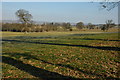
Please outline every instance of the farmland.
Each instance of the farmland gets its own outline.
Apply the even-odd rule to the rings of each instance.
[[[2,32],[2,58],[3,62],[2,67],[3,72],[2,74],[3,78],[38,78],[42,80],[51,79],[63,80],[66,79],[71,79],[92,78],[119,78],[118,67],[119,64],[118,53],[120,49],[119,43],[120,39],[118,37],[118,33],[112,33],[92,32],[50,32],[34,33],[30,33],[26,34],[21,32]]]

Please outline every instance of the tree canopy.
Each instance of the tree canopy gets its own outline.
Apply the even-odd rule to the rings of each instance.
[[[27,11],[23,9],[20,9],[15,13],[19,19],[20,22],[25,23],[31,23],[32,21],[31,22],[32,15]]]
[[[84,23],[82,22],[78,22],[76,25],[76,26],[78,29],[82,29],[84,27]]]

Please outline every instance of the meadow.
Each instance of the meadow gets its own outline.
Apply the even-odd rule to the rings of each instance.
[[[46,80],[54,80],[52,79],[59,80],[70,80],[88,78],[120,78],[118,68],[120,61],[118,58],[118,54],[120,50],[120,46],[118,45],[120,40],[118,37],[118,33],[112,33],[92,32],[86,32],[82,31],[84,32],[52,32],[30,33],[26,34],[21,32],[2,32],[2,68],[3,72],[2,75],[4,79],[11,78],[20,78]]]

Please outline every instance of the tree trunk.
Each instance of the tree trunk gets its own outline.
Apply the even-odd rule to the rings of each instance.
[[[25,24],[25,32],[27,35],[27,21]]]

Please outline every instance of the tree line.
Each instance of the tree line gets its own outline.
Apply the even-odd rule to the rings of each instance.
[[[108,20],[107,22],[106,20],[106,24],[103,24],[100,26],[95,25],[91,23],[89,23],[86,25],[85,26],[83,22],[79,22],[75,24],[77,25],[72,25],[69,23],[52,23],[54,22],[50,23],[36,24],[27,24],[27,27],[25,27],[25,24],[17,23],[3,23],[2,26],[2,31],[6,31],[19,32],[42,32],[47,31],[45,32],[52,31],[70,31],[79,30],[77,31],[84,29],[90,29],[88,30],[95,29],[100,29],[104,31],[106,31],[110,28],[114,28],[112,27],[116,26],[113,22],[112,24],[112,20]]]
[[[20,23],[3,23],[2,26],[2,31],[6,31],[19,32],[39,32],[48,31],[46,32],[51,31],[73,31],[73,26],[73,25],[70,24],[72,23],[67,22],[69,23],[53,23],[55,22],[48,23],[44,23],[40,25],[36,24],[34,24],[34,22],[30,19],[32,19],[32,15],[27,11],[23,9],[20,9],[15,13],[18,18]],[[95,25],[91,23],[89,23],[86,25],[82,22],[75,23],[77,24],[75,25],[74,26],[75,27],[77,27],[75,28],[79,30],[84,29],[96,29],[94,28],[100,29],[104,31],[106,31],[110,28],[114,27],[115,25],[113,22],[113,20],[108,20],[107,19],[106,24],[102,25],[103,26],[98,27]]]

